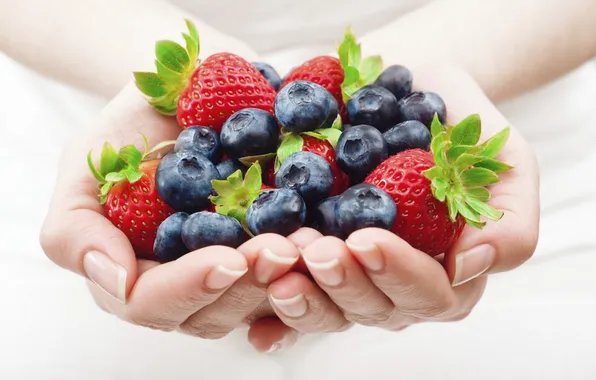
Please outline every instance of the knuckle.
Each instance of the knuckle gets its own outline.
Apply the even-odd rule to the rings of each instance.
[[[221,325],[213,322],[207,319],[199,318],[194,318],[180,325],[180,329],[183,333],[200,338],[213,340],[222,338],[228,335],[231,330],[230,328]]]

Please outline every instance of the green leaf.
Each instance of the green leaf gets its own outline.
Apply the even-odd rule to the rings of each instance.
[[[482,222],[478,223],[468,219],[466,219],[466,223],[476,228],[481,229],[485,227],[486,223],[487,222]]]
[[[146,72],[134,72],[133,75],[135,79],[135,83],[137,87],[141,92],[147,96],[152,97],[159,97],[163,96],[167,94],[166,84],[156,73]]]
[[[129,167],[120,172],[125,175],[129,183],[131,183],[131,184],[136,182],[142,178],[144,174],[140,171],[138,170],[134,167]]]
[[[328,141],[333,147],[335,149],[337,145],[339,139],[342,133],[342,131],[334,128],[327,128],[323,129],[319,129],[314,132],[316,132],[324,136],[324,139]]]
[[[465,193],[467,197],[469,197],[477,199],[478,201],[486,203],[490,200],[490,193],[486,188],[482,187],[476,187],[474,188],[469,188],[465,190]]]
[[[348,26],[345,31],[344,38],[342,42],[339,46],[337,50],[341,65],[345,68],[350,65],[351,50],[353,50],[356,43],[356,39],[354,35],[351,30],[351,26]]]
[[[457,173],[458,172],[462,172],[467,169],[471,166],[483,160],[485,158],[478,156],[472,155],[467,153],[463,153],[465,154],[460,155],[454,163],[454,167]]]
[[[468,205],[474,210],[481,215],[483,215],[493,220],[498,220],[502,218],[503,212],[497,210],[492,207],[486,203],[482,202],[477,199],[472,197],[466,200]]]
[[[257,162],[263,166],[272,159],[276,157],[276,153],[268,153],[266,154],[254,156],[250,156],[239,158],[239,161],[244,165],[248,167],[252,165],[256,162]]]
[[[349,87],[359,83],[358,82],[360,78],[360,74],[357,68],[356,68],[352,66],[349,66],[344,69],[344,79],[343,86],[348,87]]]
[[[278,149],[277,154],[277,158],[281,164],[291,155],[297,152],[302,151],[303,145],[303,139],[300,135],[294,134],[288,134],[282,141]]]
[[[431,149],[435,163],[438,167],[443,167],[447,166],[447,164],[445,152],[445,148],[449,145],[449,141],[445,139],[446,135],[447,134],[443,133],[436,136],[431,142]]]
[[[453,197],[448,195],[447,195],[446,199],[450,218],[452,221],[456,221],[457,216],[458,212],[457,205]]]
[[[257,160],[247,171],[244,180],[244,185],[248,190],[250,192],[256,193],[261,189],[262,183],[262,170]]]
[[[476,167],[480,167],[485,168],[497,173],[505,172],[510,170],[514,168],[513,167],[507,164],[497,160],[489,158],[486,158],[481,161],[475,164]]]
[[[232,208],[228,211],[227,215],[241,222],[245,220],[246,218],[246,209],[238,208]]]
[[[364,85],[369,84],[375,81],[383,71],[383,59],[379,56],[370,56],[363,60],[360,66],[360,75],[362,83],[360,84]]]
[[[424,171],[423,173],[426,177],[428,180],[432,181],[437,178],[442,178],[444,175],[443,169],[441,167],[437,166],[433,166],[433,167],[429,169]]]
[[[230,177],[235,176],[242,176],[242,172],[238,169],[237,171],[233,173],[225,180],[212,180],[211,183],[214,189],[217,194],[224,194],[229,192],[234,189],[234,187],[229,181]]]
[[[436,178],[432,180],[432,190],[434,190],[434,194],[437,199],[443,203],[446,197],[446,193],[449,186],[447,182],[444,179],[440,178]]]
[[[108,173],[105,178],[107,182],[112,182],[116,183],[126,179],[126,176],[124,172],[122,171],[118,172],[116,172]]]
[[[433,120],[431,124],[431,136],[434,138],[440,134],[441,133],[445,131],[445,129],[441,123],[440,121],[437,113],[434,114]]]
[[[105,183],[105,180],[101,174],[99,172],[93,163],[92,157],[92,153],[90,150],[87,156],[87,162],[90,169],[90,170],[95,178],[97,180],[101,183]]]
[[[467,152],[473,146],[464,145],[461,145],[457,146],[451,146],[448,151],[447,156],[448,161],[450,162],[454,162],[458,159],[460,155]]]
[[[181,73],[185,72],[190,63],[190,59],[186,50],[180,45],[174,41],[162,40],[156,43],[155,51],[157,60],[169,69],[175,72]]]
[[[481,219],[480,218],[480,214],[473,209],[465,203],[466,202],[460,199],[457,199],[455,203],[456,203],[458,211],[466,220],[469,220],[476,223],[482,223]]]
[[[130,166],[137,168],[143,158],[143,154],[133,145],[128,145],[120,148],[119,154],[120,158]]]
[[[489,158],[495,158],[502,149],[506,143],[509,137],[511,128],[507,127],[496,134],[479,146],[475,148],[474,153],[476,154],[477,149],[479,155]]]
[[[188,29],[190,35],[192,39],[196,42],[197,50],[200,50],[200,40],[198,32],[193,22],[186,18],[185,22]]]
[[[99,170],[101,175],[105,177],[108,173],[120,171],[124,167],[125,163],[121,159],[118,154],[113,147],[109,142],[105,142],[102,151],[100,159]]]
[[[155,64],[157,71],[158,75],[165,81],[166,85],[171,84],[178,83],[182,80],[183,76],[182,74],[172,70],[167,67],[160,62],[155,59]]]
[[[147,151],[144,155],[144,157],[147,157],[156,152],[160,151],[160,150],[169,146],[175,145],[176,141],[177,140],[166,140],[168,141],[163,141],[154,146],[151,150]]]
[[[325,140],[326,138],[326,136],[315,131],[310,131],[306,132],[303,132],[300,134],[308,136],[313,137],[320,140]]]
[[[455,126],[451,134],[451,140],[453,145],[475,145],[479,140],[481,132],[481,123],[479,114],[474,114],[467,117]]]
[[[499,182],[499,177],[493,172],[487,169],[483,168],[477,168],[476,167],[466,170],[462,173],[460,178],[463,186],[467,187],[471,187],[486,186]]]
[[[337,129],[341,131],[343,128],[343,124],[342,120],[341,115],[338,115],[334,121],[331,128]]]

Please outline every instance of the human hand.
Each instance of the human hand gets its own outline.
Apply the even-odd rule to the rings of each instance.
[[[152,145],[165,140],[175,139],[180,129],[175,120],[161,116],[150,107],[132,83],[120,93],[105,109],[90,129],[75,137],[65,150],[61,162],[59,176],[51,204],[41,232],[40,242],[47,256],[57,264],[86,278],[96,303],[105,310],[130,323],[166,331],[177,330],[203,338],[220,338],[241,324],[247,317],[256,312],[267,299],[266,288],[268,284],[290,270],[299,257],[298,251],[288,239],[275,235],[262,235],[250,240],[236,250],[224,247],[208,247],[188,254],[176,261],[161,265],[152,261],[138,260],[127,237],[107,219],[97,197],[97,182],[91,174],[86,162],[88,151],[99,152],[104,142],[109,141],[117,147],[133,143],[142,146],[143,142],[139,134],[143,133]]]
[[[531,148],[516,129],[512,128],[509,140],[497,158],[513,166],[513,170],[502,174],[501,181],[490,188],[492,196],[490,205],[505,212],[503,218],[496,222],[489,222],[483,230],[467,226],[458,241],[445,255],[434,258],[413,248],[391,232],[380,229],[364,229],[353,233],[344,241],[331,237],[323,237],[302,248],[302,256],[315,282],[326,294],[321,300],[312,294],[300,294],[287,275],[269,285],[269,294],[278,316],[287,325],[304,332],[322,332],[325,326],[309,323],[312,314],[310,309],[325,305],[331,312],[339,307],[348,321],[393,330],[400,330],[412,324],[428,321],[453,321],[465,318],[481,298],[487,281],[487,274],[510,270],[522,264],[533,254],[537,243],[539,218],[538,167]],[[415,74],[415,87],[434,91],[440,94],[447,104],[448,120],[453,124],[474,113],[480,113],[483,124],[482,141],[506,126],[507,122],[467,74],[454,67],[433,68]],[[276,305],[276,299],[286,300]],[[325,302],[328,296],[334,303]],[[305,311],[301,316],[295,310]],[[312,285],[303,285],[302,290]]]

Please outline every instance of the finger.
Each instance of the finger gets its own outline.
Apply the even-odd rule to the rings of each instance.
[[[244,256],[235,250],[227,247],[213,246],[190,253],[175,261],[166,264],[156,265],[142,274],[138,279],[126,305],[118,302],[108,296],[101,296],[102,292],[94,292],[102,304],[120,318],[137,325],[168,331],[173,330],[195,312],[217,300],[230,286],[247,272],[248,267]]]
[[[114,297],[124,303],[137,277],[135,255],[131,246],[124,234],[103,217],[104,211],[97,198],[97,183],[87,166],[87,155],[89,151],[99,152],[105,141],[110,141],[116,149],[124,145],[133,143],[140,147],[144,146],[139,132],[143,132],[151,144],[176,137],[179,128],[174,121],[158,115],[154,112],[142,97],[138,96],[138,91],[132,83],[104,109],[93,126],[82,135],[77,135],[64,151],[60,168],[60,173],[51,203],[40,234],[40,243],[47,256],[58,265],[88,278],[95,282]]]
[[[531,257],[537,245],[539,220],[539,179],[536,159],[531,148],[518,131],[513,128],[509,140],[498,157],[515,168],[501,175],[501,182],[491,187],[491,206],[504,212],[503,218],[496,222],[489,222],[483,230],[467,227],[455,246],[446,253],[445,264],[452,284],[459,285],[484,273],[493,273],[512,269],[520,265]],[[483,140],[509,124],[506,119],[491,102],[471,77],[462,71],[447,68],[449,75],[433,70],[432,74],[420,74],[417,86],[431,88],[442,96],[447,106],[450,122],[455,123],[473,113],[480,113],[483,125]]]
[[[348,237],[346,244],[353,255],[365,269],[367,274],[374,284],[389,297],[397,309],[399,315],[427,320],[432,319],[441,320],[451,317],[456,311],[458,300],[443,267],[438,262],[428,255],[415,249],[391,232],[376,228],[367,228],[355,232]]]
[[[293,243],[297,248],[300,251],[305,247],[323,236],[320,232],[314,229],[306,227],[302,227],[297,231],[287,237],[287,239]],[[293,270],[302,273],[308,277],[312,277],[304,261],[303,255],[301,255]]]
[[[248,340],[255,349],[261,352],[266,352],[270,353],[291,347],[295,344],[302,334],[285,324],[278,317],[269,317],[260,319],[251,325],[248,334]]]
[[[304,249],[302,253],[308,268],[314,279],[321,288],[343,311],[347,319],[358,324],[384,327],[386,323],[394,313],[395,307],[391,300],[371,281],[355,258],[353,257],[343,241],[334,237],[324,237],[315,241]]]
[[[345,330],[350,324],[344,317],[342,312],[324,292],[305,276],[294,271],[284,276],[270,285],[268,291],[271,304],[282,322],[302,333],[333,332]]]
[[[237,249],[246,259],[249,270],[249,274],[241,279],[215,302],[189,317],[181,326],[182,330],[193,335],[208,339],[219,338],[235,329],[267,299],[267,286],[274,281],[288,272],[298,260],[299,254],[295,246],[288,240],[280,235],[270,234],[264,234],[251,239]]]

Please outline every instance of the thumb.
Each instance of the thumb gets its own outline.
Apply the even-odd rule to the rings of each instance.
[[[47,256],[58,265],[91,280],[113,297],[124,303],[137,277],[137,266],[135,254],[131,245],[125,235],[118,229],[97,210],[97,201],[91,202],[80,197],[77,208],[67,208],[72,204],[72,199],[68,202],[54,202],[44,222],[40,236],[40,243]],[[90,207],[86,208],[85,203]]]

